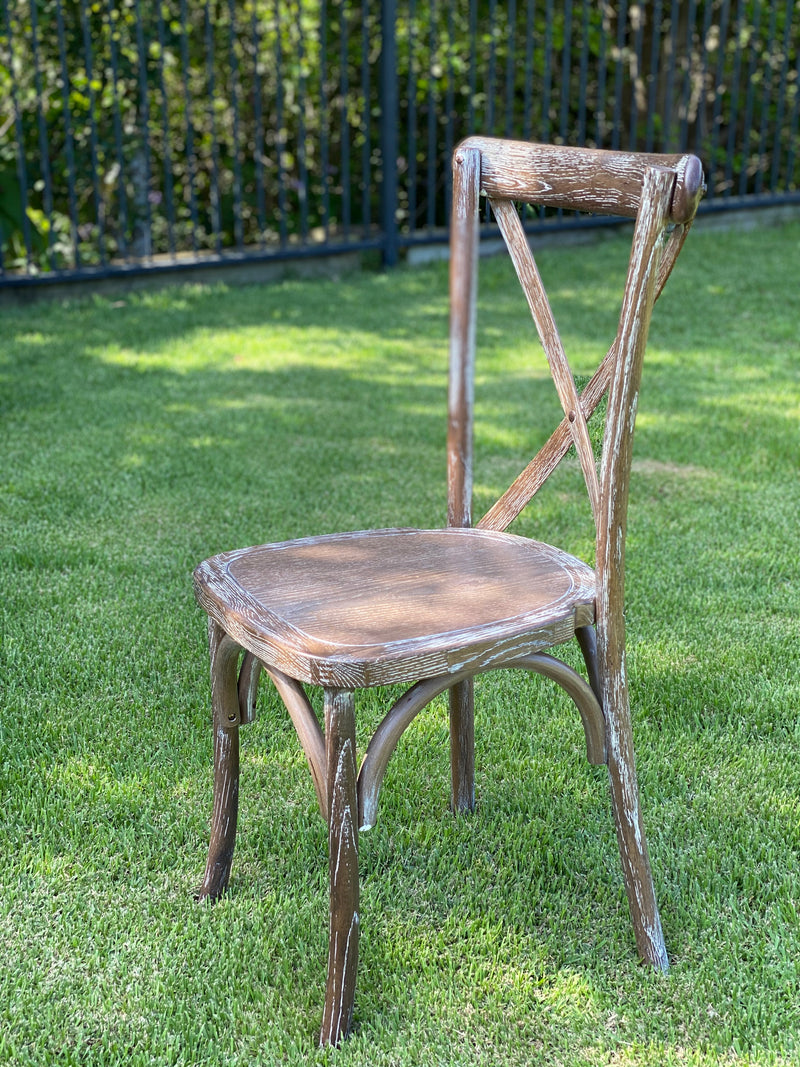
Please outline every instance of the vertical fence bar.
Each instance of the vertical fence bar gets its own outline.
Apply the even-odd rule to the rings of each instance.
[[[128,258],[128,230],[127,171],[123,150],[122,127],[119,93],[119,66],[117,42],[118,30],[116,23],[117,15],[113,0],[108,0],[107,11],[111,68],[113,125],[114,132],[116,177],[116,186],[119,198],[119,222],[116,233],[118,255]]]
[[[274,10],[276,43],[275,47],[276,73],[276,138],[279,230],[280,248],[285,249],[288,243],[286,174],[284,169],[286,152],[286,131],[284,117],[284,95],[282,25],[280,10],[280,0],[275,0]]]
[[[670,12],[670,60],[667,72],[666,97],[664,111],[663,151],[673,151],[675,146],[672,133],[674,102],[674,87],[676,66],[677,44],[677,36],[680,0],[672,0]]]
[[[486,110],[485,127],[486,133],[490,135],[494,134],[496,78],[496,42],[497,36],[496,13],[496,0],[489,0],[489,9],[488,16],[490,49],[489,56],[486,99]]]
[[[513,132],[513,109],[515,82],[515,42],[516,20],[516,0],[508,0],[507,5],[508,30],[505,36],[506,50],[505,81],[504,119],[503,136],[510,139]]]
[[[14,58],[12,26],[6,0],[2,0],[3,15],[8,43],[9,57],[10,87],[16,139],[16,166],[20,197],[22,230],[25,249],[26,267],[29,273],[33,269],[30,221],[28,214],[27,170],[25,156],[25,146],[24,129],[18,95]]]
[[[34,69],[34,81],[36,92],[36,104],[40,159],[43,187],[43,204],[45,217],[47,221],[48,262],[51,271],[56,269],[56,262],[54,246],[53,217],[53,188],[50,164],[50,148],[46,122],[42,105],[43,93],[41,70],[39,59],[37,3],[33,0],[30,5],[31,26],[30,31],[32,56]]]
[[[351,221],[351,186],[349,102],[349,72],[348,39],[349,35],[348,14],[346,7],[346,0],[340,0],[339,9],[340,62],[339,81],[340,102],[339,106],[340,138],[341,209],[340,214],[340,224],[343,238],[348,239]]]
[[[196,254],[198,250],[198,238],[199,222],[196,189],[196,180],[197,160],[194,144],[194,131],[192,115],[192,102],[190,80],[190,63],[188,35],[187,0],[181,0],[180,13],[182,76],[184,99],[185,133],[185,147],[187,168],[192,251]]]
[[[739,94],[741,67],[742,46],[744,30],[744,0],[739,0],[737,10],[735,30],[735,54],[733,75],[731,81],[731,96],[727,115],[728,127],[728,137],[726,159],[724,175],[724,196],[730,196],[733,189],[733,164],[732,157],[734,149],[738,115]]]
[[[258,234],[258,243],[263,246],[265,240],[266,222],[266,205],[264,175],[264,141],[262,87],[260,68],[261,43],[256,5],[251,10],[251,42],[253,58],[253,86],[254,140],[253,149],[256,190],[256,214]],[[300,60],[302,66],[303,57]]]
[[[319,32],[320,36],[320,115],[319,119],[322,193],[322,225],[326,243],[329,236],[330,214],[329,157],[329,133],[328,129],[329,115],[327,88],[327,39],[328,33],[327,0],[320,0]]]
[[[763,190],[764,175],[766,170],[766,146],[767,114],[769,106],[770,94],[774,80],[772,61],[774,50],[777,25],[777,0],[772,0],[768,38],[766,62],[764,64],[764,72],[761,102],[758,147],[758,168],[756,173],[755,194],[760,195]]]
[[[216,112],[215,49],[213,27],[208,0],[206,0],[204,10],[207,88],[208,96],[208,111],[211,140],[211,171],[210,196],[211,224],[215,248],[219,255],[222,248],[222,231],[220,181],[220,162]]]
[[[371,125],[370,118],[371,108],[369,66],[370,38],[369,5],[368,0],[362,0],[361,14],[362,24],[361,52],[361,97],[362,101],[361,118],[363,137],[361,159],[362,213],[362,230],[364,239],[368,237],[371,225],[370,188],[371,134]]]
[[[244,245],[243,234],[242,172],[241,157],[239,100],[240,95],[239,78],[239,64],[236,46],[237,42],[237,30],[234,0],[228,0],[230,73],[229,94],[232,117],[233,192],[234,243],[237,248],[242,249]]]
[[[596,118],[596,147],[603,147],[605,140],[606,114],[607,57],[606,38],[606,21],[605,12],[601,8],[600,19],[600,31],[598,65],[598,92]]]
[[[407,95],[408,99],[407,114],[408,136],[408,161],[407,184],[409,229],[413,231],[416,227],[417,197],[417,110],[416,106],[417,92],[416,67],[416,0],[409,0],[409,11],[407,35],[408,45],[408,84]]]
[[[67,64],[65,30],[62,6],[62,0],[57,0],[56,5],[57,30],[62,87],[63,111],[64,121],[69,213],[74,264],[77,268],[81,263],[79,244],[77,201],[75,186],[76,171],[70,107],[70,98],[71,94],[69,74]]]
[[[299,184],[298,195],[300,203],[300,231],[302,243],[307,244],[309,233],[309,177],[307,163],[307,133],[306,120],[307,88],[306,65],[305,34],[302,22],[303,15],[302,4],[303,0],[298,0],[297,34],[298,38],[298,56],[300,71],[299,84],[298,145],[297,151],[299,170]]]
[[[706,123],[708,89],[707,82],[709,71],[708,46],[711,23],[712,4],[706,1],[703,23],[700,59],[701,94],[698,103],[698,110],[695,140],[695,153],[699,154],[704,151],[707,137]],[[711,185],[709,181],[709,191],[711,191]]]
[[[137,254],[146,258],[150,257],[153,251],[152,242],[152,219],[150,199],[150,186],[151,166],[149,125],[150,121],[147,76],[147,50],[145,46],[143,22],[141,12],[140,0],[136,0],[135,7],[136,31],[140,101],[140,124],[142,143],[140,161],[133,171],[134,191],[134,202],[140,212],[144,212],[144,232],[140,233]],[[137,225],[142,221],[138,218]]]
[[[642,62],[644,12],[642,7],[631,7],[631,27],[633,34],[633,54],[634,74],[632,81],[628,143],[630,150],[635,151],[637,147],[638,119],[639,115],[639,84],[643,82]],[[671,60],[674,66],[674,52]]]
[[[385,266],[394,266],[399,259],[397,221],[398,186],[397,177],[399,104],[397,86],[397,23],[396,0],[381,0],[381,142],[382,176],[381,219],[383,234],[383,260]]]
[[[96,101],[93,80],[93,54],[85,0],[80,1],[80,18],[83,37],[85,70],[87,81],[87,92],[89,103],[90,157],[92,176],[92,186],[95,205],[96,222],[98,234],[98,250],[101,264],[106,265],[104,211],[104,204],[101,193],[98,170],[98,145],[96,111]]]
[[[795,95],[790,126],[789,147],[787,161],[785,185],[787,189],[791,188],[794,182],[795,151],[798,135],[798,126],[800,122],[800,48],[798,48],[795,84]]]
[[[783,58],[778,95],[778,104],[775,125],[772,154],[770,186],[770,192],[775,193],[778,184],[781,149],[781,139],[780,135],[784,119],[784,112],[788,74],[790,34],[792,26],[792,11],[794,4],[794,0],[787,0],[782,51]]]
[[[578,124],[578,145],[585,145],[587,133],[586,122],[588,82],[589,32],[590,23],[589,18],[589,0],[583,0],[582,7],[581,36],[581,47],[579,65],[579,101]]]
[[[691,79],[691,64],[693,45],[693,36],[696,19],[696,0],[690,0],[686,39],[686,56],[682,95],[681,125],[679,141],[679,152],[686,152],[688,148],[688,134],[689,114],[692,94]]]
[[[470,0],[469,7],[469,32],[470,48],[469,71],[469,95],[467,125],[467,134],[475,134],[475,109],[477,89],[477,0]]]
[[[650,152],[654,151],[654,129],[657,106],[657,92],[659,81],[659,62],[661,50],[662,10],[662,0],[654,0],[652,15],[652,32],[646,129],[645,142],[645,151]]]
[[[568,138],[568,128],[571,80],[571,68],[573,5],[572,0],[565,0],[563,7],[564,18],[561,72],[561,93],[559,123],[559,136],[561,143],[566,143]]]
[[[547,0],[546,7],[546,19],[544,53],[544,71],[543,78],[541,128],[541,141],[547,144],[550,140],[550,119],[552,76],[553,26],[553,0]]]
[[[452,193],[452,157],[455,144],[454,128],[455,124],[453,56],[455,49],[454,26],[453,12],[454,2],[450,0],[447,9],[447,80],[445,104],[446,114],[445,137],[443,164],[443,173],[445,177],[445,225],[449,225],[451,215]]]
[[[615,149],[620,148],[620,128],[622,124],[622,95],[623,77],[625,65],[625,40],[628,17],[628,6],[626,0],[622,0],[617,10],[617,63],[617,67],[614,71],[614,111],[613,126],[611,130],[611,147]]]
[[[432,230],[435,225],[436,172],[436,161],[437,157],[436,146],[436,113],[433,87],[434,77],[434,60],[437,42],[436,27],[437,11],[436,0],[428,0],[428,10],[430,22],[429,31],[428,79],[427,102],[427,123],[426,218],[428,230]]]
[[[525,63],[523,135],[525,140],[532,140],[532,124],[533,110],[532,106],[534,43],[535,19],[535,0],[527,0],[526,11],[526,40]]]
[[[747,87],[744,124],[743,132],[741,140],[742,160],[739,177],[739,192],[741,196],[746,192],[749,174],[755,92],[754,79],[761,26],[761,4],[756,6],[756,14],[754,24],[750,27],[751,35],[748,41],[748,50],[749,54],[747,74]],[[732,168],[732,162],[729,152],[728,166]],[[766,77],[767,71],[762,67],[762,76]]]
[[[727,36],[727,29],[729,14],[729,0],[723,0],[720,16],[718,52],[714,89],[715,93],[713,107],[708,182],[708,195],[710,199],[715,193],[715,178],[717,166],[717,151],[721,132],[722,112],[722,97],[725,86],[724,82]]]
[[[163,150],[164,191],[167,221],[167,235],[169,254],[174,257],[176,252],[173,170],[171,151],[171,136],[169,124],[168,101],[164,75],[164,57],[166,45],[162,0],[156,0],[158,47],[158,57],[157,70],[161,103]]]

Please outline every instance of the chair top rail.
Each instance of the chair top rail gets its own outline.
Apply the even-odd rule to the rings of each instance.
[[[675,180],[670,202],[670,221],[679,224],[692,220],[705,189],[702,165],[696,156],[689,154],[630,153],[578,147],[555,146],[475,136],[462,141],[456,150],[475,149],[481,153],[481,189],[490,197],[601,214],[635,217],[639,208],[644,177],[649,168],[655,166],[675,171]]]

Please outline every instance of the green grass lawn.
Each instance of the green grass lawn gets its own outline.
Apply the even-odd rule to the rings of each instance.
[[[446,705],[441,698],[408,730],[388,770],[376,828],[362,837],[362,947],[354,1036],[338,1053],[317,1051],[327,952],[327,845],[303,755],[274,692],[263,689],[258,720],[244,731],[240,832],[230,894],[212,909],[192,900],[203,869],[211,801],[210,707],[204,615],[193,603],[190,571],[207,554],[248,544],[346,528],[444,523],[447,266],[241,289],[195,287],[5,312],[0,340],[0,796],[0,1062],[85,1065],[334,1063],[345,1065],[800,1064],[800,224],[754,233],[704,233],[700,222],[656,310],[640,406],[629,529],[627,618],[635,736],[645,818],[672,970],[660,977],[638,964],[619,867],[605,771],[586,764],[579,715],[552,684],[520,673],[487,675],[478,682],[478,811],[468,820],[449,815]],[[558,407],[523,299],[503,259],[482,264],[476,484],[477,515],[501,492],[548,433]],[[587,249],[547,250],[540,262],[576,373],[589,373],[613,335],[626,244],[616,238]],[[592,532],[577,465],[569,459],[515,528],[592,558]],[[358,705],[365,741],[392,695],[372,690]]]

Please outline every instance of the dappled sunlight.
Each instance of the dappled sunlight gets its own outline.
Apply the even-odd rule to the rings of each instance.
[[[266,682],[242,744],[241,833],[232,890],[214,910],[195,905],[211,806],[211,723],[205,619],[192,596],[191,569],[212,552],[344,529],[443,525],[446,507],[447,269],[438,267],[244,289],[202,286],[9,311],[0,343],[0,532],[3,843],[0,970],[14,977],[12,1008],[34,1026],[43,1007],[98,1029],[110,1023],[112,1006],[157,1028],[169,1003],[188,1032],[250,1026],[247,1054],[269,1059],[277,1031],[313,1058],[327,915],[325,829],[294,729]],[[645,364],[633,465],[625,606],[634,736],[646,824],[673,971],[657,978],[638,965],[618,863],[605,769],[588,767],[579,715],[552,684],[515,672],[484,675],[477,686],[478,811],[468,820],[450,814],[446,697],[417,720],[391,758],[376,828],[362,839],[364,965],[347,1063],[395,1062],[411,1048],[434,1048],[442,1063],[490,1062],[510,1047],[512,1062],[758,1067],[796,1060],[800,794],[800,581],[798,448],[800,295],[793,272],[800,226],[751,235],[693,235],[656,311]],[[524,300],[512,299],[508,265],[481,262],[481,322],[476,391],[475,516],[513,480],[563,415]],[[606,349],[620,241],[606,247],[541,253],[572,369],[591,374]],[[514,528],[592,559],[594,530],[578,463],[569,455]],[[398,692],[373,689],[358,704],[360,748]],[[584,266],[592,281],[588,298],[576,281]],[[579,650],[561,647],[566,659],[579,667]]]

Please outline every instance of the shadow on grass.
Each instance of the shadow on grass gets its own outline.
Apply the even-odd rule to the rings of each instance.
[[[446,272],[440,268],[346,281],[227,291],[193,290],[9,314],[0,352],[3,464],[0,480],[3,708],[3,975],[25,959],[29,976],[9,982],[5,998],[12,1041],[54,1011],[60,1027],[88,1017],[87,1046],[103,1050],[109,1032],[169,1063],[163,1014],[188,1048],[197,1048],[197,1016],[218,1028],[217,1063],[233,1048],[283,1059],[276,1031],[301,1034],[297,1063],[311,1050],[324,968],[325,842],[302,754],[274,695],[262,696],[259,721],[245,734],[241,836],[231,897],[210,918],[189,902],[202,866],[210,799],[210,736],[203,617],[191,601],[190,570],[209,552],[264,540],[363,526],[442,523],[445,503]],[[443,1062],[465,1062],[483,1042],[493,1063],[516,1062],[510,1048],[536,1049],[543,1062],[666,1061],[741,1062],[772,1062],[764,1050],[796,1051],[797,933],[796,619],[797,615],[797,338],[785,330],[798,301],[794,280],[763,321],[756,275],[777,287],[790,236],[769,242],[692,241],[659,307],[643,392],[632,517],[628,616],[632,681],[645,811],[674,968],[666,982],[651,981],[635,963],[603,772],[584,765],[577,718],[548,688],[493,676],[480,693],[481,760],[478,819],[455,821],[448,814],[443,709],[420,721],[390,766],[378,826],[365,840],[365,960],[358,997],[364,1049],[343,1053],[346,1062],[370,1062],[365,1045],[373,1039],[387,1063],[417,1042]],[[482,495],[501,490],[528,456],[527,437],[546,436],[558,407],[523,303],[504,264],[485,264],[477,434]],[[575,256],[548,255],[557,311],[581,371],[600,355],[615,322],[604,283],[616,246],[593,257],[594,300],[574,291]],[[580,475],[567,469],[542,507],[561,534],[577,515]],[[98,994],[117,1021],[113,1030],[97,1009]]]

